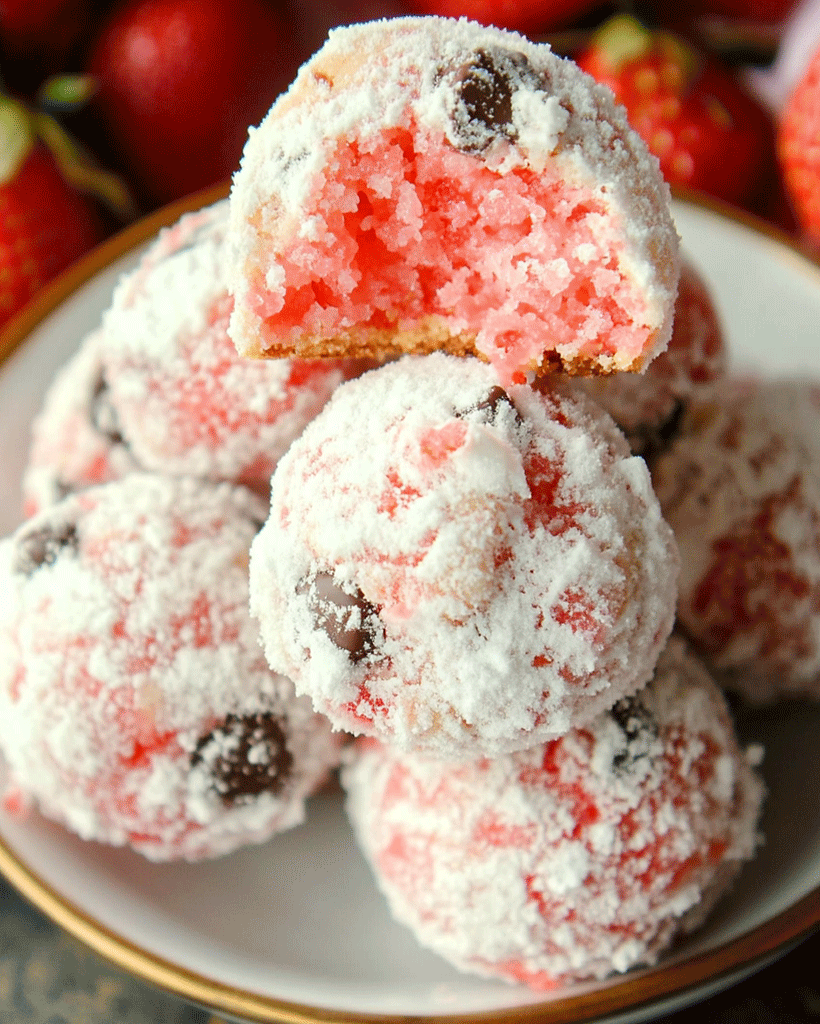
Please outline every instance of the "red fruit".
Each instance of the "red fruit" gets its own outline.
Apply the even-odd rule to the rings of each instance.
[[[817,49],[780,115],[777,139],[777,153],[784,186],[800,228],[813,242],[820,243],[820,49]]]
[[[731,203],[750,205],[768,182],[773,161],[772,125],[766,111],[746,92],[730,70],[669,32],[648,30],[631,17],[617,15],[595,32],[588,47],[577,58],[579,65],[614,91],[617,100],[625,106],[631,123],[659,159],[664,176],[671,183],[702,191]]]
[[[167,202],[227,178],[237,169],[249,125],[257,124],[297,70],[296,46],[276,10],[263,0],[134,0],[116,11],[103,26],[92,47],[88,69],[100,83],[96,102],[112,140],[152,202]]]
[[[774,24],[784,21],[796,5],[797,0],[700,0],[689,7],[689,14],[699,14],[714,15],[756,24]]]
[[[28,114],[20,104],[3,97],[0,103],[0,327],[22,307],[44,284],[103,238],[104,230],[93,208],[85,198],[66,182],[49,150],[35,138],[28,125]]]
[[[324,44],[329,31],[335,27],[375,20],[405,16],[410,12],[405,0],[291,0],[291,23],[299,44],[301,60],[305,61]]]
[[[409,0],[410,5],[419,13],[451,17],[467,17],[480,23],[528,33],[546,32],[569,24],[598,5],[601,0]]]
[[[44,49],[51,53],[67,53],[82,33],[88,14],[88,0],[0,0],[0,37],[7,51],[15,55],[29,55]]]

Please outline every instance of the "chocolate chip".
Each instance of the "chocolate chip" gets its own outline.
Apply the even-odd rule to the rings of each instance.
[[[191,758],[191,768],[204,765],[212,781],[213,787],[227,806],[247,801],[266,792],[276,795],[282,791],[292,772],[293,757],[287,746],[286,734],[280,719],[268,712],[242,716],[231,714],[226,717],[224,724],[216,728],[199,740]]]
[[[498,49],[482,50],[476,52],[470,61],[450,72],[449,79],[455,99],[451,117],[458,148],[467,153],[481,153],[497,138],[515,139],[517,133],[513,123],[513,94],[521,84],[536,85],[538,80],[532,67],[523,55]]]
[[[52,485],[52,500],[55,502],[62,500],[75,492],[77,489],[75,485],[61,478],[57,478]]]
[[[658,436],[661,442],[665,445],[672,441],[679,432],[685,408],[683,402],[677,401],[671,413],[661,425],[658,429]]]
[[[79,540],[75,524],[71,522],[63,522],[43,525],[23,530],[18,536],[15,543],[15,556],[13,564],[13,571],[29,576],[42,566],[54,564],[62,551],[76,552]]]
[[[91,399],[89,413],[91,422],[95,429],[113,445],[121,445],[126,443],[120,428],[119,419],[110,397],[110,390],[101,374],[95,385]]]
[[[613,757],[613,768],[618,772],[628,771],[639,760],[650,755],[652,746],[658,735],[657,725],[649,710],[636,696],[620,699],[610,711],[610,715],[624,733],[624,746]]]
[[[494,422],[502,408],[509,408],[513,411],[516,424],[523,424],[523,419],[517,408],[507,392],[501,386],[495,385],[490,389],[485,398],[468,408],[465,413],[478,412],[484,414],[484,418]]]
[[[324,632],[337,647],[347,652],[351,662],[356,663],[373,654],[376,649],[379,632],[378,609],[367,600],[361,590],[353,584],[339,585],[330,571],[319,572],[304,580],[297,586],[297,593],[308,595],[308,605],[316,628]]]
[[[659,424],[647,426],[640,426],[628,434],[629,443],[633,454],[641,455],[650,463],[660,455],[678,435],[686,408],[682,402],[677,401],[669,415]]]

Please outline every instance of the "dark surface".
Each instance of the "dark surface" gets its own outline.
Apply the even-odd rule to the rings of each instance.
[[[221,1024],[221,1019],[150,988],[117,969],[62,932],[26,904],[7,883],[0,878],[0,1024]],[[734,987],[695,1006],[662,1018],[670,1024],[792,1024],[820,1022],[820,933],[815,934],[772,965]]]

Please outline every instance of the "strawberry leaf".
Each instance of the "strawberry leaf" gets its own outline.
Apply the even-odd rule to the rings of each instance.
[[[62,74],[49,77],[42,83],[37,93],[37,104],[40,109],[54,113],[72,113],[83,107],[96,92],[97,84],[93,76],[81,74]]]
[[[671,33],[660,31],[656,36],[658,48],[664,60],[667,79],[672,78],[666,82],[667,86],[675,91],[679,95],[684,95],[698,79],[701,71],[702,61],[698,53],[694,48],[679,37]]]
[[[0,96],[0,185],[6,184],[14,179],[19,169],[27,158],[35,143],[35,134],[31,120],[31,115],[24,105],[7,96]]]
[[[633,15],[619,14],[610,18],[594,33],[593,44],[605,55],[607,63],[615,73],[628,64],[646,55],[652,49],[652,35]]]
[[[99,165],[95,158],[83,147],[49,114],[39,111],[33,115],[38,136],[51,152],[65,179],[79,191],[96,196],[123,224],[132,221],[138,212],[128,189],[122,179]]]

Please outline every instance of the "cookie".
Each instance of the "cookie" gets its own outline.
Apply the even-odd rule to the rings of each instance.
[[[339,739],[285,678],[268,670],[248,608],[247,552],[265,506],[245,489],[193,480],[136,473],[77,493],[34,516],[0,544],[0,578],[4,599],[0,614],[0,749],[12,776],[5,802],[11,807],[32,804],[84,838],[131,847],[153,860],[212,858],[302,822],[306,800],[339,759]]]
[[[573,384],[595,399],[614,419],[627,436],[633,453],[642,455],[650,461],[676,436],[684,410],[689,402],[706,395],[723,379],[728,371],[728,350],[719,315],[707,283],[691,262],[684,257],[676,300],[672,335],[668,348],[654,359],[642,373],[619,373],[603,376],[573,378]]]
[[[134,271],[120,279],[103,319],[103,359],[107,390],[128,444],[144,467],[158,472],[240,482],[266,493],[274,464],[342,380],[359,372],[359,364],[350,361],[285,359],[262,362],[240,359],[226,331],[233,303],[227,288],[230,260],[226,239],[227,200],[185,216],[160,234]]]
[[[584,373],[640,369],[668,344],[678,273],[678,237],[671,218],[668,190],[657,164],[608,91],[567,60],[517,34],[465,21],[411,16],[336,29],[249,138],[231,193],[231,235],[236,256],[231,287],[236,299],[229,330],[240,353],[252,356],[379,356],[444,350],[456,355],[476,354],[492,363],[505,386],[539,368]]]
[[[673,623],[678,555],[668,526],[663,522],[644,461],[631,455],[622,433],[592,401],[555,388],[540,392],[524,384],[500,389],[492,368],[478,360],[437,354],[405,358],[344,384],[284,456],[272,477],[271,514],[251,549],[251,603],[271,667],[288,676],[338,728],[442,756],[466,758],[519,748],[565,732],[646,683]]]
[[[820,699],[820,387],[813,383],[794,381],[749,382],[735,380],[724,384],[711,398],[693,403],[684,415],[679,436],[653,466],[653,479],[665,516],[674,531],[682,556],[678,619],[723,684],[759,703],[796,695]]]
[[[30,516],[78,490],[117,479],[141,468],[139,461],[123,436],[104,376],[102,354],[102,334],[98,329],[85,338],[77,351],[59,371],[47,391],[41,408],[32,424],[32,441],[22,481],[24,515]]]
[[[675,937],[698,926],[756,848],[763,787],[753,767],[760,750],[740,750],[723,696],[696,660],[675,637],[660,659],[654,679],[646,688],[561,738],[512,754],[457,764],[400,752],[371,740],[358,742],[342,775],[355,834],[396,919],[411,928],[417,940],[465,971],[524,983],[544,990],[608,976],[655,962]]]

